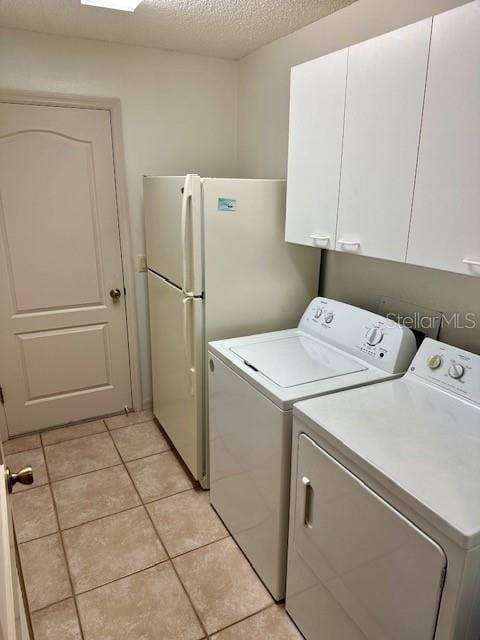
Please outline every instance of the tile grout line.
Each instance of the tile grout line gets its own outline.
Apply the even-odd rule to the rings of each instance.
[[[114,431],[112,432],[133,426],[135,426],[146,423],[147,422],[153,422],[158,426],[159,424],[155,417],[154,417],[152,413],[152,417],[146,419],[141,421],[128,424],[119,426],[120,427],[109,427],[107,423],[106,424],[106,419],[104,421],[106,425],[106,427],[109,432]]]
[[[269,604],[237,621],[220,628],[211,633],[209,637],[210,638],[243,622],[271,608],[279,606],[277,602],[274,601]]]
[[[173,450],[169,447],[168,449],[164,449],[150,454],[145,455],[147,456],[142,456],[125,460],[122,457],[122,462],[126,463],[135,462],[139,460],[141,460],[145,458],[163,454],[163,453],[167,453],[172,451]]]
[[[96,590],[115,583],[138,574],[149,570],[168,562],[168,556],[164,560],[158,561],[145,567],[141,569],[135,570],[125,575],[91,587],[78,592],[76,595],[81,596]]]
[[[227,539],[232,537],[227,531],[227,534],[217,539],[204,544],[199,545],[199,546],[184,552],[174,555],[170,556],[172,561],[182,557],[191,553],[198,550],[203,549],[216,543]]]
[[[111,465],[94,469],[69,476],[52,479],[50,479],[51,484],[54,484],[75,478],[87,475],[108,469],[111,469],[122,465],[122,461],[121,461]]]
[[[109,431],[105,425],[105,429],[92,433],[82,435],[71,438],[66,438],[62,440],[56,442],[46,443],[43,442],[43,438],[41,438],[42,446],[45,447],[51,447],[68,442],[74,442],[74,441],[105,433]]]
[[[85,640],[82,622],[80,616],[78,604],[73,584],[73,582],[62,532],[60,526],[60,522],[58,514],[57,506],[50,477],[50,474],[45,453],[45,448],[42,442],[42,448],[45,461],[45,464],[49,487],[54,511],[57,523],[58,533],[62,548],[66,568],[70,584],[71,591],[81,637],[81,640]]]
[[[192,490],[196,490],[194,486],[191,487],[186,489],[183,489],[175,493],[169,494],[166,495],[161,497],[157,497],[147,501],[148,500],[142,500],[142,504],[147,505],[152,504],[161,500],[167,499],[180,494],[185,493]]]
[[[9,453],[5,453],[5,457],[8,457],[16,455],[30,452],[35,450],[42,449],[42,445],[40,444],[39,446],[33,447],[29,447],[25,449],[20,450]],[[7,441],[2,444],[4,445],[9,441],[7,440]]]
[[[88,520],[84,521],[78,523],[67,527],[63,527],[60,531],[66,532],[70,531],[88,524],[94,523],[107,518],[117,515],[129,512],[142,506],[141,504],[136,504],[136,505],[129,507],[110,513]]]
[[[150,522],[167,556],[167,560],[172,568],[188,600],[197,619],[203,634],[203,638],[208,638],[209,635],[185,586],[179,575],[170,555],[154,523],[143,499],[132,477],[126,464],[124,462],[124,466],[129,477],[135,489]],[[115,447],[117,448],[115,442],[112,436],[111,436]],[[121,453],[117,450],[119,454]]]
[[[67,597],[50,604],[41,607],[32,611],[31,611],[29,606],[29,611],[30,615],[45,611],[50,608],[59,604],[67,602],[67,601],[72,599],[72,595]],[[35,640],[34,638],[30,640]]]

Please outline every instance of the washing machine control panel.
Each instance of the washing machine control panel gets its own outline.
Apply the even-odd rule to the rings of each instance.
[[[480,356],[437,341],[426,338],[422,344],[409,369],[409,373],[419,377],[445,390],[463,397],[476,404],[480,404]]]
[[[391,373],[399,373],[405,371],[410,363],[415,353],[416,347],[415,339],[410,329],[402,326],[393,321],[366,310],[337,301],[321,297],[312,301],[305,312],[298,328],[364,360],[368,363]]]

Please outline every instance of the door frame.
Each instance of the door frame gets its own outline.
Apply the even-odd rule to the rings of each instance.
[[[42,106],[51,106],[92,109],[108,111],[110,116],[117,212],[119,227],[119,236],[123,276],[126,290],[125,302],[131,390],[133,410],[137,411],[143,408],[140,368],[138,327],[137,315],[135,271],[131,227],[131,218],[129,209],[123,138],[121,100],[117,98],[77,95],[71,94],[17,90],[0,89],[0,103],[24,104]],[[2,422],[0,419],[0,433],[2,439],[7,437],[7,433],[2,433]]]

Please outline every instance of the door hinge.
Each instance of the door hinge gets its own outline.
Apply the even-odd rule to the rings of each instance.
[[[0,384],[0,402],[3,406],[5,403],[4,395],[3,388]]]
[[[127,292],[126,287],[124,287],[123,291],[124,289],[124,294],[126,297]]]

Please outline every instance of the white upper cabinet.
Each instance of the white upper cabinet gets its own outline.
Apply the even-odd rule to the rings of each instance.
[[[432,20],[428,19],[353,46],[349,50],[347,90],[336,245],[336,249],[391,260],[404,261],[407,247],[426,78],[429,45]]]
[[[287,200],[286,241],[324,248],[335,248],[335,233],[337,217],[346,83],[348,50],[345,49],[293,68],[291,74],[291,85]]]
[[[475,2],[434,17],[428,76],[411,229],[406,262],[462,273],[480,276],[480,2]]]

